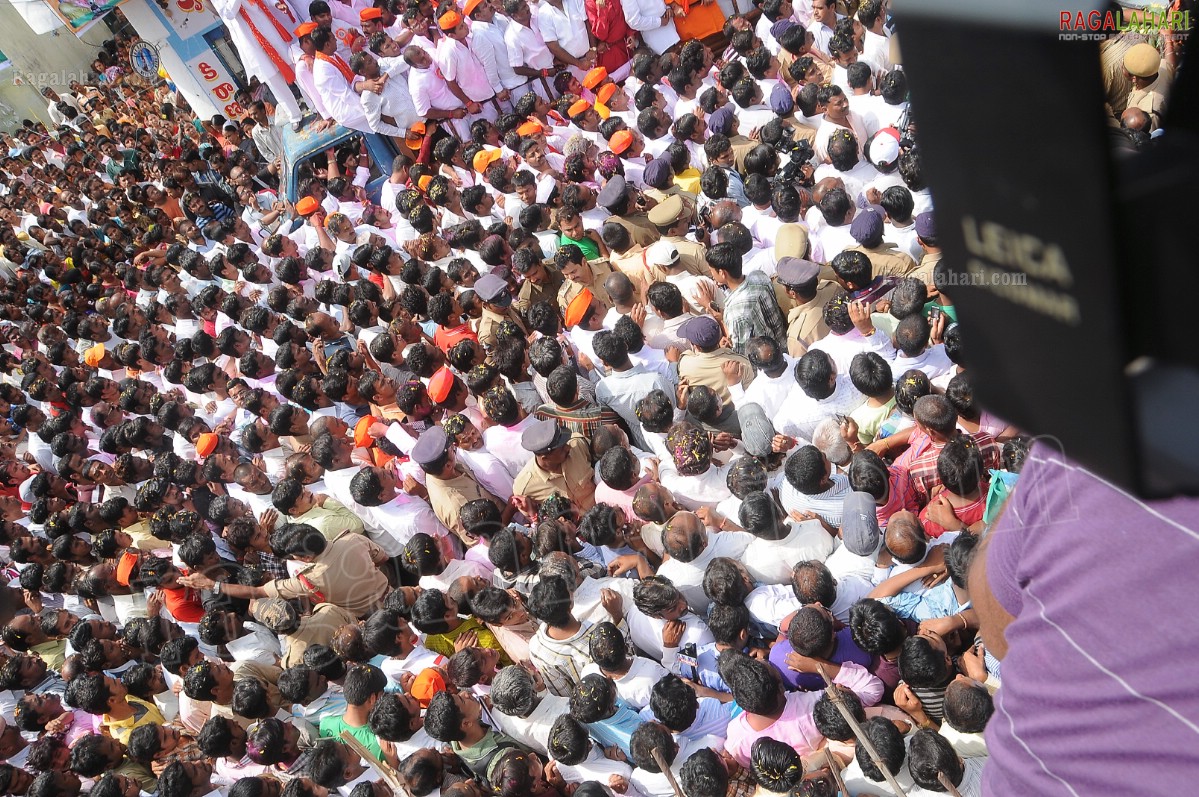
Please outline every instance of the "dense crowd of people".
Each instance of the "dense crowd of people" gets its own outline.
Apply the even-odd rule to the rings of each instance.
[[[197,119],[169,86],[131,79],[110,52],[97,61],[98,83],[46,91],[48,119],[4,136],[0,279],[0,538],[10,583],[0,593],[0,793],[33,797],[202,797],[426,797],[674,797],[980,794],[1000,663],[982,644],[967,579],[982,534],[996,519],[1028,455],[1028,438],[976,404],[892,29],[885,3],[764,0],[758,8],[652,0],[499,0],[314,2],[302,13],[283,2],[216,3],[252,77],[241,119]],[[1108,71],[1114,128],[1135,147],[1158,128],[1177,44],[1121,40],[1119,72]],[[289,198],[282,154],[286,129],[334,125],[393,139],[395,162],[373,162],[361,134],[298,167],[298,195]]]

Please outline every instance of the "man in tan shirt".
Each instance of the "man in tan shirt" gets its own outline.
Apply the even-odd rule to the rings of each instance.
[[[461,507],[472,500],[487,499],[511,516],[511,508],[482,486],[467,465],[457,460],[456,451],[449,444],[449,439],[441,425],[435,425],[424,431],[411,451],[410,457],[426,474],[426,486],[429,503],[438,519],[469,546],[478,542],[463,529],[460,520]]]
[[[693,210],[689,209],[681,196],[676,195],[667,198],[648,212],[648,219],[661,234],[663,240],[673,243],[679,254],[679,264],[686,271],[697,276],[711,277],[711,271],[706,260],[706,245],[685,238],[693,220]],[[665,278],[663,273],[655,273],[655,279],[660,280]]]
[[[568,243],[560,249],[556,255],[556,264],[565,279],[558,292],[557,299],[560,308],[564,311],[571,301],[585,289],[591,290],[593,299],[606,308],[613,306],[603,283],[607,276],[612,273],[612,267],[605,261],[587,261],[578,247]]]
[[[1173,72],[1169,64],[1163,64],[1160,54],[1154,46],[1146,42],[1142,42],[1131,47],[1125,55],[1123,61],[1124,72],[1131,82],[1132,89],[1128,96],[1126,108],[1138,107],[1149,116],[1151,121],[1150,130],[1155,130],[1160,127]]]
[[[723,405],[731,405],[732,398],[728,388],[729,379],[724,372],[725,363],[736,363],[740,369],[741,388],[748,388],[755,375],[753,366],[748,359],[721,345],[721,332],[719,324],[712,317],[704,316],[690,319],[679,328],[679,334],[692,344],[693,350],[682,354],[678,365],[679,369],[680,387],[685,383],[691,387],[702,385],[710,388],[717,394]]]
[[[840,290],[837,284],[818,278],[822,267],[809,261],[794,257],[784,257],[777,263],[777,282],[786,289],[788,296],[797,304],[788,314],[787,346],[789,355],[793,357],[802,356],[811,344],[830,333],[823,316],[824,305]]]
[[[302,663],[304,651],[312,645],[328,645],[336,631],[342,626],[357,624],[357,619],[343,608],[327,603],[318,604],[313,610],[311,615],[300,616],[289,602],[281,598],[264,598],[251,601],[250,612],[254,620],[280,636],[286,643],[286,652],[279,665],[285,670]]]
[[[532,423],[522,432],[521,445],[534,456],[514,480],[514,493],[539,504],[555,492],[568,496],[583,512],[594,506],[595,476],[586,439],[573,435],[567,428],[559,426],[555,420],[547,419]]]
[[[894,243],[883,241],[884,225],[882,214],[869,209],[859,213],[852,222],[850,231],[853,238],[858,242],[857,246],[849,247],[847,251],[859,251],[866,255],[872,266],[872,277],[893,275],[903,277],[916,269],[917,264],[908,254],[899,250]]]
[[[330,603],[341,607],[356,617],[365,617],[380,607],[390,587],[387,577],[377,567],[390,560],[385,551],[362,534],[344,532],[330,542],[317,529],[301,524],[291,524],[280,531],[282,552],[286,557],[308,565],[291,578],[273,580],[258,588],[226,582],[221,583],[197,572],[181,578],[180,583],[195,589],[208,589],[240,599],[270,598],[307,599],[313,604]]]
[[[479,322],[477,331],[479,343],[489,352],[494,348],[496,339],[495,329],[506,320],[510,320],[527,333],[523,322],[512,307],[512,298],[505,281],[494,274],[485,274],[476,282],[474,289],[483,304],[482,316]]]
[[[648,218],[647,211],[651,209],[654,201],[634,190],[631,191],[623,176],[615,175],[608,182],[597,196],[597,204],[607,209],[611,214],[603,223],[619,223],[629,231],[634,243],[647,247],[658,240],[660,234]]]

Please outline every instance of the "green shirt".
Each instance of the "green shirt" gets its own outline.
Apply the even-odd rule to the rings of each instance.
[[[569,244],[573,244],[579,247],[585,259],[590,261],[599,258],[600,254],[598,246],[590,237],[586,236],[580,240],[571,239],[564,235],[560,234],[558,242],[560,247]]]
[[[332,541],[344,531],[348,530],[358,534],[364,534],[364,525],[361,519],[352,511],[331,497],[327,497],[323,506],[314,506],[307,512],[295,518],[293,522],[309,525],[321,532],[327,540]]]
[[[360,742],[377,758],[382,760],[384,756],[376,735],[368,726],[351,726],[346,723],[343,716],[328,716],[321,719],[319,726],[319,737],[324,738],[331,738],[340,739],[342,732],[347,731]]]

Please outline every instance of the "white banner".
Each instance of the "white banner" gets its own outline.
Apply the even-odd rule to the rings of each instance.
[[[244,115],[245,111],[234,99],[237,88],[237,84],[227,71],[223,63],[213,52],[209,51],[186,62],[187,67],[202,86],[212,102],[227,119],[236,119]]]

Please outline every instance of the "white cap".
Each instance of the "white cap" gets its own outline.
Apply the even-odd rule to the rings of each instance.
[[[651,245],[646,251],[646,263],[651,266],[668,267],[672,266],[678,262],[680,256],[677,248],[673,243],[663,240],[659,240]]]
[[[869,159],[872,165],[878,168],[889,167],[894,164],[899,155],[899,143],[900,135],[898,130],[892,127],[886,127],[876,132],[869,142]]]

